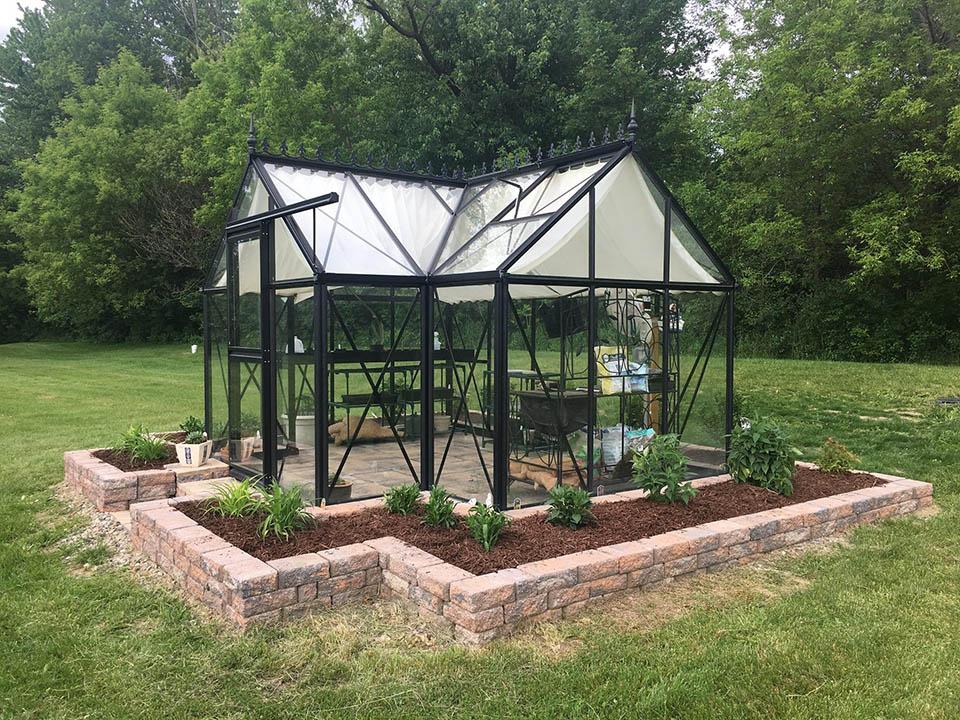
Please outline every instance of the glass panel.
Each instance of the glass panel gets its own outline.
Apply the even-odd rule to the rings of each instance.
[[[263,445],[261,391],[261,366],[259,362],[232,358],[230,362],[230,397],[231,407],[229,457],[232,462],[253,473],[263,473],[262,449]]]
[[[532,246],[521,256],[511,269],[511,273],[522,274],[587,278],[589,274],[589,198],[585,197],[571,208]]]
[[[260,313],[261,309],[260,244],[259,237],[254,237],[233,242],[232,246],[235,254],[235,266],[237,270],[238,281],[236,285],[237,311],[237,347],[260,348]]]
[[[531,219],[516,221],[512,220],[494,223],[490,225],[472,240],[443,272],[447,274],[496,270],[512,252],[521,246],[545,221],[546,216]]]
[[[268,211],[270,207],[270,199],[268,191],[253,169],[250,168],[245,178],[243,187],[237,208],[237,219],[241,219]]]
[[[693,476],[709,476],[721,473],[725,462],[726,386],[726,329],[725,296],[708,293],[684,293],[671,296],[672,305],[675,309],[670,338],[671,354],[671,370],[679,379],[679,388],[672,428],[681,435],[683,450],[688,459],[688,472]]]
[[[419,483],[421,404],[421,318],[419,293],[416,289],[347,286],[330,290],[330,327],[327,376],[329,400],[326,419],[330,438],[328,471],[331,484],[331,502],[382,495],[390,486]]]
[[[544,502],[550,489],[559,483],[587,487],[587,478],[585,459],[586,431],[591,400],[588,390],[589,355],[586,344],[589,297],[586,288],[552,288],[541,286],[511,285],[508,331],[509,434],[510,483],[508,489],[508,503],[526,505]]]
[[[560,168],[554,171],[550,176],[527,195],[520,204],[518,216],[527,216],[546,213],[551,213],[557,210],[581,188],[589,182],[606,164],[606,160],[601,160],[573,168]]]
[[[211,415],[210,424],[207,430],[209,437],[213,442],[213,453],[224,460],[228,459],[227,444],[229,434],[228,419],[229,406],[227,353],[228,345],[227,293],[208,293],[206,297],[207,305],[207,331],[210,342],[210,356],[207,360],[210,367],[210,386],[205,390],[209,393]]]
[[[596,185],[596,271],[599,278],[661,281],[663,274],[664,224],[662,195],[644,175],[635,159],[631,156],[623,160]]]
[[[434,301],[435,338],[434,343],[434,394],[435,398],[434,481],[462,500],[492,501],[494,470],[493,379],[493,323],[492,308],[493,286],[477,286],[440,288]]]
[[[673,241],[671,256],[670,279],[675,282],[712,282],[724,280],[724,275],[709,256],[692,228],[677,212],[671,212],[671,230]]]
[[[226,288],[226,257],[225,244],[221,243],[220,247],[218,248],[216,258],[212,267],[212,270],[207,287],[214,288]]]
[[[275,259],[274,276],[276,280],[293,280],[312,277],[313,271],[287,225],[288,220],[276,218],[273,222],[274,232],[274,251]]]
[[[317,420],[314,369],[314,296],[312,287],[280,290],[276,300],[276,341],[275,357],[277,397],[278,443],[278,474],[282,487],[299,487],[306,502],[312,504],[317,501],[315,489],[315,433]]]

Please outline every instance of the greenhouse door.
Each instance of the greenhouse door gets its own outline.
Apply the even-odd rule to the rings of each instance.
[[[267,430],[275,425],[271,383],[275,381],[270,367],[272,355],[270,309],[272,295],[266,280],[270,257],[272,222],[263,222],[255,229],[248,229],[227,235],[226,246],[227,250],[229,341],[228,351],[229,459],[232,467],[246,474],[273,475],[275,466],[275,444],[267,440],[276,435]]]

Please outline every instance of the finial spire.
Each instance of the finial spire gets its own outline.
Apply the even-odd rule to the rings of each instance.
[[[256,137],[256,131],[254,121],[254,114],[252,111],[250,115],[248,134],[247,140],[248,154],[253,155],[256,151],[257,138]]]
[[[637,137],[638,125],[635,115],[635,100],[631,99],[631,108],[629,120],[626,129],[628,138],[630,142],[635,142]]]

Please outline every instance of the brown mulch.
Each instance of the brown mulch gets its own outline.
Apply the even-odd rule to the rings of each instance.
[[[173,446],[167,446],[167,451],[164,457],[155,461],[142,462],[134,459],[126,451],[115,449],[106,449],[95,451],[93,456],[125,472],[159,469],[163,469],[165,465],[178,462],[176,451]]]
[[[882,480],[866,474],[830,474],[799,467],[794,476],[794,495],[787,497],[749,485],[726,482],[702,488],[689,505],[660,503],[645,499],[596,505],[594,509],[596,521],[593,525],[574,530],[545,523],[541,515],[523,518],[511,523],[492,550],[485,553],[462,523],[452,530],[438,529],[422,525],[420,516],[401,516],[388,513],[385,508],[369,509],[350,516],[333,516],[296,533],[287,542],[273,537],[262,541],[256,533],[257,517],[239,518],[220,518],[208,512],[209,500],[179,505],[178,509],[227,541],[262,560],[276,559],[392,535],[472,573],[481,574],[526,563],[641,538],[717,520],[729,518],[883,484]]]

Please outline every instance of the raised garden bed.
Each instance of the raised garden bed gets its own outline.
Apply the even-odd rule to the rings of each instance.
[[[229,466],[219,461],[211,460],[199,467],[178,465],[175,449],[170,445],[170,454],[160,461],[138,465],[124,462],[125,454],[112,449],[94,449],[70,451],[64,454],[64,473],[66,482],[95,505],[98,510],[112,512],[127,510],[132,502],[176,496],[178,485],[195,481],[226,477],[229,473]]]
[[[175,498],[131,506],[133,545],[164,568],[186,591],[239,627],[296,617],[308,611],[377,596],[399,597],[413,604],[422,614],[450,627],[459,639],[478,644],[509,633],[522,623],[571,616],[592,603],[632,588],[649,588],[685,574],[718,569],[776,549],[829,535],[851,526],[913,512],[932,503],[931,485],[889,475],[852,474],[833,477],[827,487],[822,476],[804,465],[795,480],[797,494],[787,499],[753,488],[732,487],[721,478],[697,482],[703,489],[689,508],[664,511],[662,504],[648,511],[657,517],[627,526],[625,518],[644,513],[653,503],[639,499],[638,490],[602,498],[596,509],[603,527],[619,517],[627,529],[611,535],[597,528],[563,532],[574,544],[551,546],[553,528],[546,528],[535,510],[518,511],[512,530],[518,543],[526,526],[533,534],[520,555],[491,554],[473,568],[482,574],[444,560],[462,544],[444,532],[447,548],[429,544],[413,517],[388,525],[382,514],[367,507],[344,519],[344,509],[311,509],[317,523],[313,545],[296,547],[298,554],[263,561],[200,524],[215,526],[211,518],[203,514],[197,498]],[[412,533],[410,543],[393,536],[350,542],[374,532]],[[345,524],[354,528],[353,534],[319,538]],[[268,549],[270,543],[250,548],[256,553]],[[466,554],[457,561],[463,565],[473,562]],[[235,539],[243,545],[243,528]],[[231,529],[218,527],[229,538]],[[351,543],[325,549],[332,543]]]
[[[863,473],[828,474],[812,468],[798,468],[794,478],[794,493],[787,497],[754,486],[727,481],[703,487],[690,505],[660,503],[644,498],[633,499],[622,494],[608,497],[624,501],[600,503],[595,508],[596,523],[576,530],[544,523],[542,515],[520,517],[506,530],[491,551],[484,551],[462,524],[450,530],[424,526],[420,514],[404,516],[390,513],[382,506],[372,507],[348,516],[321,517],[310,528],[299,531],[288,540],[272,537],[264,540],[255,532],[261,518],[257,515],[241,518],[223,518],[209,512],[210,499],[180,504],[178,509],[202,526],[258,559],[267,561],[390,536],[409,543],[447,562],[476,574],[488,573],[526,563],[642,538],[709,522],[791,505],[828,496],[885,484],[885,480]]]

